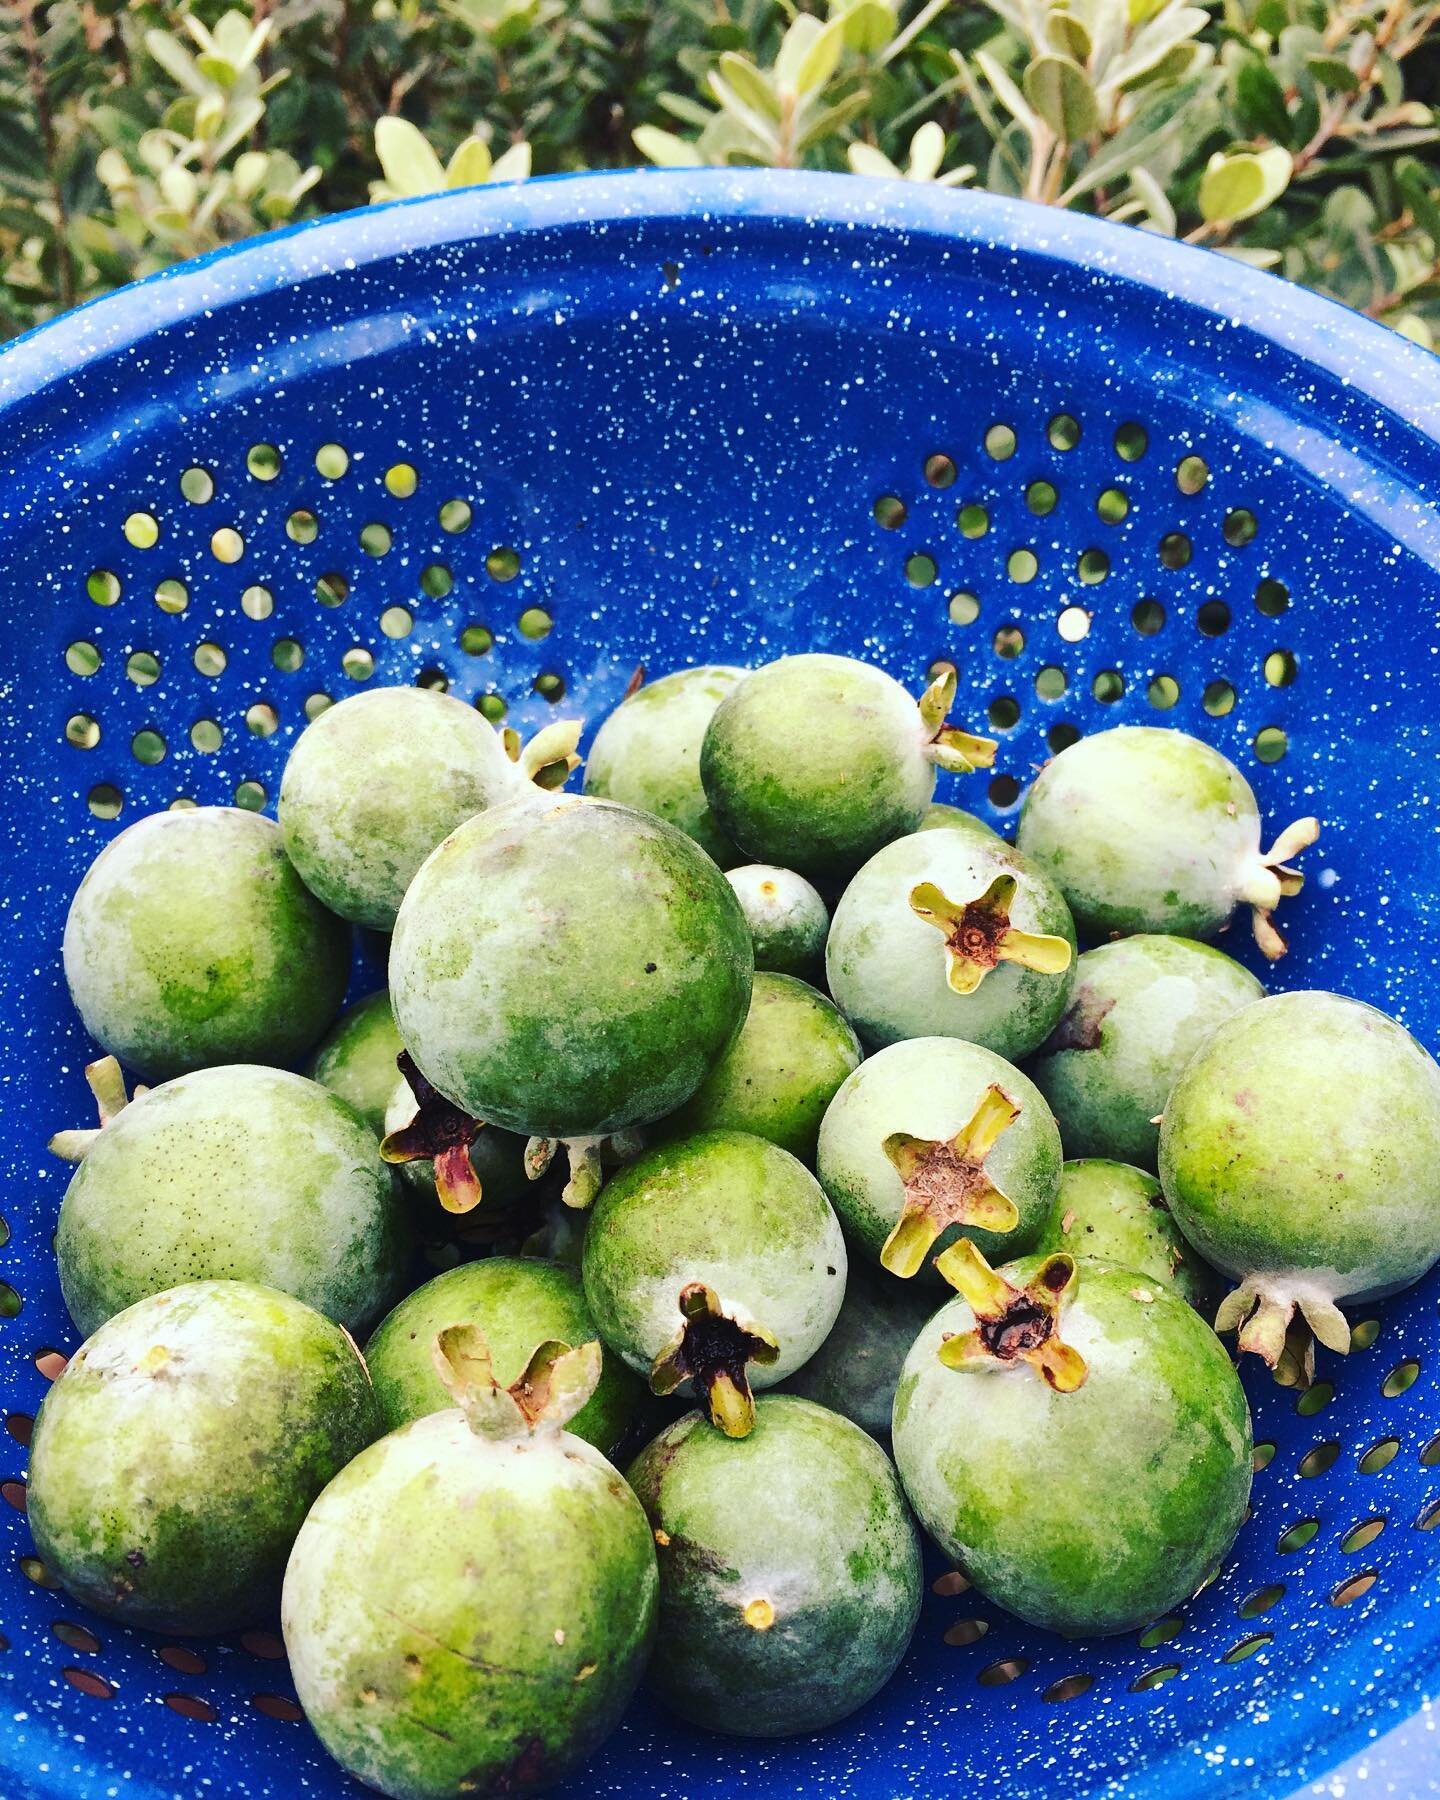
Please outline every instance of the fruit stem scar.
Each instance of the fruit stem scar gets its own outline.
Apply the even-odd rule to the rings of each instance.
[[[918,703],[924,752],[929,761],[951,772],[966,773],[993,766],[998,747],[998,741],[966,732],[949,724],[947,716],[957,691],[958,679],[954,665],[946,665],[925,691]]]
[[[1061,1309],[1075,1294],[1079,1275],[1074,1258],[1062,1252],[1048,1257],[1024,1287],[1018,1287],[992,1268],[971,1241],[962,1238],[938,1259],[936,1267],[970,1305],[976,1321],[974,1330],[959,1334],[945,1334],[938,1352],[941,1363],[955,1370],[972,1370],[1023,1362],[1039,1373],[1051,1388],[1060,1393],[1071,1393],[1084,1384],[1088,1371],[1083,1357],[1057,1335]]]
[[[478,1325],[456,1324],[439,1331],[432,1346],[432,1359],[441,1381],[475,1434],[493,1440],[522,1439],[542,1430],[558,1431],[588,1402],[600,1378],[602,1362],[600,1346],[596,1341],[574,1347],[552,1339],[537,1345],[517,1381],[504,1387],[495,1376],[489,1345]]]
[[[461,1110],[439,1093],[417,1067],[408,1051],[401,1051],[396,1062],[417,1103],[417,1111],[409,1123],[387,1134],[380,1144],[380,1155],[386,1163],[397,1164],[429,1159],[434,1163],[437,1192],[444,1210],[456,1214],[468,1213],[480,1204],[484,1194],[470,1152],[484,1124]]]
[[[930,1140],[899,1132],[886,1136],[882,1148],[904,1183],[904,1204],[900,1217],[881,1250],[881,1264],[892,1273],[907,1279],[917,1273],[935,1242],[952,1225],[967,1225],[997,1232],[1012,1231],[1020,1219],[1017,1207],[986,1172],[986,1159],[1002,1135],[1020,1116],[1022,1108],[997,1085],[988,1087],[971,1117],[950,1140]]]
[[[678,1304],[684,1322],[674,1337],[653,1363],[650,1378],[652,1391],[661,1396],[674,1392],[687,1378],[692,1380],[705,1401],[711,1423],[730,1437],[746,1437],[754,1427],[755,1407],[747,1373],[749,1363],[771,1366],[779,1356],[779,1341],[763,1325],[739,1321],[705,1283],[691,1281],[681,1291]]]
[[[1018,885],[1014,875],[1001,874],[978,896],[961,904],[951,900],[934,882],[920,882],[910,891],[909,906],[918,917],[940,930],[944,939],[947,986],[958,995],[970,995],[1001,961],[1011,962],[1039,973],[1057,975],[1069,969],[1073,950],[1067,938],[1029,933],[1011,925],[1010,916]]]

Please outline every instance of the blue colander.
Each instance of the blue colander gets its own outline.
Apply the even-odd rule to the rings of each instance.
[[[1433,358],[1379,326],[1220,256],[1016,202],[836,176],[704,171],[567,178],[351,213],[181,267],[60,320],[0,356],[0,736],[5,766],[0,1404],[4,1407],[0,1794],[7,1800],[289,1800],[356,1794],[301,1722],[277,1638],[171,1642],[87,1616],[36,1559],[24,1517],[26,1444],[38,1402],[77,1340],[59,1298],[50,1238],[67,1172],[43,1151],[53,1129],[88,1122],[87,1058],[60,979],[61,921],[83,869],[127,822],[186,801],[273,809],[285,755],[309,716],[371,682],[444,687],[528,731],[563,712],[599,720],[634,672],[824,648],[878,661],[918,692],[937,660],[959,666],[962,721],[1001,739],[996,768],[947,792],[1006,832],[1032,771],[1077,735],[1126,721],[1198,732],[1241,764],[1273,825],[1313,810],[1326,819],[1272,984],[1332,987],[1390,1010],[1433,1047],[1440,1034],[1440,522],[1440,381]],[[1440,1282],[1355,1315],[1355,1348],[1301,1398],[1246,1369],[1258,1440],[1253,1515],[1224,1574],[1192,1603],[1127,1638],[1076,1645],[1010,1621],[940,1567],[907,1665],[875,1703],[822,1738],[767,1744],[702,1735],[643,1705],[567,1793],[574,1796],[1285,1795],[1383,1738],[1375,1765],[1403,1798],[1429,1790],[1438,1754],[1422,1710],[1440,1681]]]

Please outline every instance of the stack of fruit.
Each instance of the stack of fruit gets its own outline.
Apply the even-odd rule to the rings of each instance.
[[[104,1614],[165,1631],[225,1632],[280,1606],[297,1691],[321,1740],[349,1770],[394,1797],[537,1792],[575,1767],[615,1724],[643,1673],[685,1719],[761,1737],[821,1729],[869,1700],[900,1664],[920,1609],[920,1524],[985,1594],[1029,1621],[1075,1636],[1141,1628],[1212,1579],[1247,1513],[1252,1429],[1238,1374],[1208,1319],[1293,1382],[1349,1339],[1340,1304],[1396,1291],[1440,1257],[1440,1068],[1396,1023],[1326,992],[1266,997],[1254,975],[1207,943],[1246,905],[1266,956],[1285,950],[1273,918],[1319,825],[1301,820],[1264,851],[1254,795],[1224,756],[1180,732],[1119,728],[1067,748],[1034,781],[1014,845],[933,795],[937,771],[986,767],[995,746],[948,723],[956,676],[944,669],[917,704],[884,672],[841,656],[801,655],[756,670],[693,668],[633,689],[595,737],[582,794],[567,793],[580,728],[556,723],[524,747],[457,700],[416,688],[367,692],[320,715],[293,747],[274,823],[240,810],[178,810],[139,821],[97,857],[71,904],[63,955],[75,1006],[106,1055],[89,1069],[101,1126],[59,1133],[52,1148],[77,1163],[55,1234],[64,1298],[85,1341],[47,1397],[34,1431],[28,1510],[40,1553],[69,1592]],[[389,933],[389,985],[333,1021],[348,975],[351,924]]]

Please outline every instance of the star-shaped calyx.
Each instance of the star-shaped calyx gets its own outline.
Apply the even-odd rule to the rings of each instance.
[[[96,1101],[99,1120],[97,1127],[57,1132],[48,1142],[48,1149],[64,1161],[80,1162],[105,1128],[131,1102],[126,1092],[123,1073],[117,1058],[106,1056],[87,1065],[84,1072],[87,1083]],[[144,1086],[136,1086],[133,1098],[138,1099],[148,1091]]]
[[[558,721],[545,727],[526,743],[515,729],[507,726],[502,731],[503,744],[520,777],[546,791],[558,790],[582,761],[576,751],[583,726],[580,721]]]
[[[747,1371],[752,1362],[766,1367],[777,1360],[780,1348],[774,1335],[761,1325],[736,1318],[707,1284],[692,1281],[681,1290],[678,1305],[684,1323],[664,1351],[655,1359],[650,1376],[651,1391],[662,1396],[672,1393],[687,1379],[691,1379],[705,1403],[712,1424],[729,1437],[745,1438],[754,1427],[755,1408]]]
[[[920,1270],[932,1246],[945,1231],[955,1225],[975,1226],[994,1232],[1008,1232],[1018,1223],[1019,1211],[986,1171],[986,1160],[1001,1136],[1020,1117],[1021,1107],[993,1083],[985,1092],[969,1121],[949,1140],[930,1140],[898,1131],[884,1139],[883,1150],[902,1180],[905,1198],[902,1213],[880,1252],[881,1265],[897,1276],[910,1278]]]
[[[432,1357],[440,1380],[476,1435],[498,1440],[528,1437],[547,1430],[558,1431],[590,1400],[602,1370],[602,1353],[597,1341],[574,1347],[551,1339],[535,1348],[517,1381],[504,1386],[495,1375],[488,1343],[481,1329],[473,1324],[458,1324],[440,1330],[432,1346]]]
[[[1281,899],[1295,896],[1303,889],[1305,877],[1302,872],[1289,866],[1290,859],[1317,841],[1321,827],[1320,820],[1306,816],[1283,830],[1268,852],[1260,852],[1259,861],[1240,897],[1251,905],[1253,933],[1257,944],[1267,959],[1274,961],[1285,955],[1288,948],[1286,940],[1273,923],[1273,914]]]
[[[1015,876],[1001,873],[977,898],[956,903],[933,882],[923,882],[912,888],[908,902],[916,915],[942,932],[945,948],[947,986],[958,995],[970,995],[1000,962],[1010,962],[1047,975],[1059,975],[1069,969],[1073,948],[1064,937],[1026,932],[1011,924],[1010,915],[1018,886]]]
[[[1351,1328],[1333,1298],[1313,1292],[1284,1292],[1261,1275],[1246,1279],[1223,1300],[1214,1319],[1217,1333],[1238,1332],[1237,1346],[1240,1352],[1258,1354],[1283,1385],[1307,1387],[1314,1373],[1314,1340],[1341,1355],[1349,1353]]]
[[[946,665],[925,691],[918,703],[925,756],[938,766],[951,772],[966,773],[993,766],[998,747],[996,740],[974,735],[950,725],[947,716],[957,691],[957,673],[953,666]]]
[[[433,1160],[437,1193],[444,1210],[454,1214],[466,1214],[480,1204],[483,1190],[470,1151],[484,1125],[440,1094],[416,1066],[408,1051],[402,1051],[396,1062],[417,1103],[417,1111],[409,1123],[387,1134],[379,1145],[382,1159],[391,1165],[421,1160]]]
[[[1023,1361],[1059,1393],[1073,1392],[1084,1383],[1088,1372],[1083,1357],[1058,1336],[1061,1308],[1074,1295],[1079,1278],[1075,1259],[1067,1254],[1049,1255],[1023,1287],[1017,1287],[991,1267],[973,1243],[962,1238],[937,1260],[937,1269],[968,1302],[975,1317],[975,1328],[960,1334],[946,1334],[938,1353],[942,1363],[955,1370],[994,1368]]]

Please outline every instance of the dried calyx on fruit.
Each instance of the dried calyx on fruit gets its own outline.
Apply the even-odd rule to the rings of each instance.
[[[120,1063],[114,1056],[106,1056],[86,1065],[84,1072],[86,1081],[97,1103],[99,1122],[95,1127],[64,1130],[53,1135],[46,1145],[49,1151],[66,1162],[77,1163],[83,1159],[108,1125],[130,1104]],[[137,1100],[150,1090],[138,1084],[132,1097]]]
[[[484,1192],[471,1151],[484,1125],[442,1096],[422,1074],[407,1051],[402,1051],[395,1062],[413,1097],[416,1111],[408,1122],[387,1131],[379,1146],[382,1159],[393,1166],[428,1160],[433,1164],[435,1186],[441,1204],[448,1213],[464,1214],[480,1204]]]
[[[502,1387],[519,1379],[535,1345],[543,1341],[587,1343],[596,1336],[578,1273],[532,1256],[492,1255],[451,1268],[412,1292],[381,1322],[365,1346],[365,1358],[387,1431],[454,1403],[433,1361],[434,1338],[453,1320],[465,1320],[483,1331]],[[570,1419],[567,1428],[608,1455],[627,1434],[646,1405],[644,1385],[619,1357],[605,1352],[596,1391]]]
[[[1019,848],[1044,866],[1063,890],[1080,929],[1096,939],[1152,931],[1207,939],[1225,926],[1238,904],[1251,907],[1255,940],[1272,961],[1287,948],[1272,919],[1281,899],[1299,894],[1304,878],[1290,861],[1319,837],[1320,821],[1308,816],[1289,825],[1264,852],[1256,797],[1239,769],[1211,746],[1178,731],[1151,727],[1121,727],[1080,739],[1046,764],[1027,795],[1017,837]]]
[[[678,1307],[684,1321],[669,1345],[656,1359],[649,1378],[653,1392],[664,1397],[676,1391],[687,1378],[704,1399],[711,1423],[731,1437],[745,1437],[754,1426],[754,1401],[747,1373],[750,1364],[769,1366],[777,1360],[780,1348],[775,1336],[759,1323],[745,1322],[727,1312],[713,1289],[697,1281],[681,1289]]]
[[[880,1261],[891,1273],[908,1278],[918,1271],[935,1242],[951,1225],[978,1226],[991,1232],[1011,1232],[1021,1216],[1013,1201],[998,1187],[986,1169],[986,1159],[1003,1133],[1019,1119],[1022,1107],[997,1084],[989,1085],[970,1119],[949,1139],[927,1139],[903,1132],[889,1133],[882,1146],[904,1185],[904,1210],[880,1252]]]
[[[634,1159],[643,1148],[643,1134],[637,1129],[627,1129],[597,1136],[561,1138],[533,1136],[528,1141],[525,1154],[525,1169],[530,1180],[538,1180],[548,1172],[558,1152],[563,1148],[567,1158],[567,1175],[561,1190],[561,1198],[567,1206],[582,1210],[590,1206],[603,1185],[606,1169],[620,1166]]]
[[[968,1332],[944,1335],[939,1353],[940,1361],[953,1370],[1023,1361],[1059,1393],[1073,1392],[1084,1383],[1088,1371],[1082,1355],[1058,1336],[1062,1303],[1074,1290],[1078,1274],[1075,1259],[1065,1253],[1049,1255],[1018,1287],[992,1268],[974,1244],[963,1238],[942,1255],[935,1266],[970,1305],[976,1323]]]
[[[1010,920],[1018,884],[1013,874],[998,875],[981,895],[966,901],[951,900],[934,882],[919,882],[910,892],[910,906],[917,916],[938,928],[944,938],[946,982],[953,993],[971,995],[981,981],[1003,961],[1043,974],[1063,974],[1070,966],[1074,948],[1067,937],[1023,931]]]
[[[729,836],[752,858],[811,876],[846,876],[891,839],[918,828],[932,799],[937,767],[964,772],[992,765],[997,744],[949,725],[946,715],[956,691],[955,669],[945,664],[917,705],[902,686],[882,670],[848,657],[812,653],[782,658],[747,676],[719,706],[707,730],[701,752],[701,777],[712,809]]]

